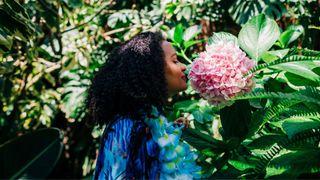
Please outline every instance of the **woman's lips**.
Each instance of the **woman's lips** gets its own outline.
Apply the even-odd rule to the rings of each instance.
[[[182,76],[181,78],[185,81],[186,81],[186,76]]]

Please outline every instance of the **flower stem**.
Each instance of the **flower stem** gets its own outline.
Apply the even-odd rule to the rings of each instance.
[[[188,58],[183,50],[181,48],[181,54],[184,59],[190,64],[192,63],[191,59]]]

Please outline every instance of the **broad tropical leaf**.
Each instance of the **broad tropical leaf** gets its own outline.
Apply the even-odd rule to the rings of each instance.
[[[61,131],[55,128],[50,128],[46,129],[41,129],[37,131],[23,135],[7,142],[4,144],[0,145],[0,170],[0,177],[7,179],[44,179],[50,172],[54,166],[57,162],[61,154],[63,145],[62,142],[62,136]]]
[[[223,130],[222,136],[226,139],[228,139],[232,137],[237,138],[243,138],[247,135],[248,131],[249,131],[248,126],[251,120],[251,109],[248,101],[246,100],[242,100],[240,101],[236,101],[233,105],[225,107],[224,108],[220,110],[220,114],[221,122]]]
[[[320,160],[320,149],[313,149],[309,150],[305,150],[296,152],[291,152],[283,155],[272,160],[268,166],[266,170],[266,178],[272,178],[272,176],[279,178],[297,178],[297,176],[303,173],[311,173],[320,172],[320,166],[319,168]]]
[[[261,56],[271,48],[278,38],[280,34],[280,31],[278,26],[276,22],[262,14],[254,17],[247,22],[241,30],[238,38],[240,46],[243,50],[249,54],[249,56],[257,61],[261,58]]]
[[[215,139],[210,136],[206,134],[204,134],[194,129],[189,128],[184,131],[182,135],[182,138],[195,148],[201,151],[207,148],[210,148],[212,151],[217,152],[223,152],[227,150],[227,147],[225,143],[219,140]]]
[[[249,0],[237,0],[232,4],[228,10],[233,20],[237,23],[241,25],[245,24],[250,18],[257,15],[262,12],[263,8],[266,6],[265,1],[261,0],[257,0],[253,1]]]
[[[238,45],[238,41],[237,37],[229,33],[223,32],[217,32],[219,33],[214,33],[208,40],[208,45],[214,44],[220,42],[220,41],[224,42],[229,41],[227,42],[232,42],[236,45]]]

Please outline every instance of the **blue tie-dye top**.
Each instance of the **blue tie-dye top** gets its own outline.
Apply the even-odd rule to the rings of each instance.
[[[155,141],[152,139],[147,126],[143,121],[135,120],[134,122],[131,118],[118,117],[112,128],[108,131],[105,130],[100,146],[95,174],[95,178],[102,179],[107,179],[111,180],[116,179],[156,179],[159,171],[159,165],[158,160],[159,148]],[[131,141],[135,141],[136,143],[131,143]]]
[[[153,108],[152,113],[152,117],[147,117],[142,120],[134,120],[119,116],[118,115],[115,122],[110,129],[105,130],[100,146],[99,153],[94,178],[97,179],[108,179],[110,180],[117,179],[192,179],[201,177],[201,167],[195,163],[197,156],[194,152],[190,151],[189,146],[185,143],[180,141],[183,126],[175,126],[172,122],[168,122],[166,118],[158,112],[156,108]]]

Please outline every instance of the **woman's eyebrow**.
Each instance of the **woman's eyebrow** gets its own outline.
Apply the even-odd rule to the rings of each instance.
[[[176,53],[174,53],[170,56],[173,57],[177,56],[176,55]]]

